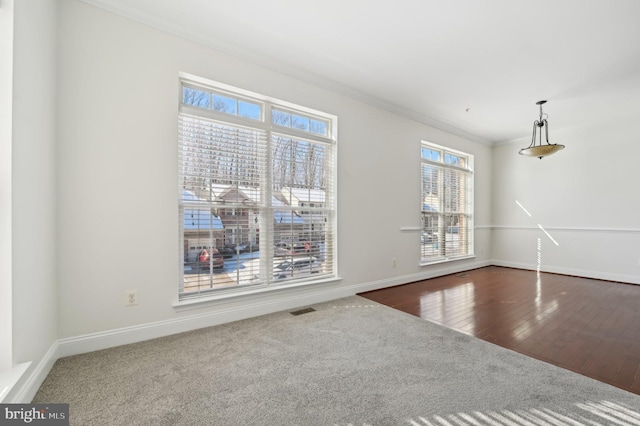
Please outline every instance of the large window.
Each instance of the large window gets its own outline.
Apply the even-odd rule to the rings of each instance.
[[[421,259],[423,263],[437,262],[457,259],[473,255],[473,156],[437,145],[423,141],[421,147]]]
[[[336,117],[306,108],[278,101],[239,89],[189,76],[181,76],[179,123],[179,201],[180,256],[181,262],[180,297],[185,298],[222,291],[277,286],[330,279],[336,276],[335,245],[335,211]]]

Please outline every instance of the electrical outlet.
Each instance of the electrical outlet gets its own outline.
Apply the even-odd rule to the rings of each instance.
[[[129,290],[125,292],[126,297],[125,302],[125,306],[133,306],[138,304],[138,297],[137,290]]]

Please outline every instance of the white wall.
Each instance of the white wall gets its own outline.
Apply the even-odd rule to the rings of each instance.
[[[476,225],[489,225],[491,210],[491,149],[292,78],[72,0],[62,0],[59,11],[58,94],[58,197],[59,331],[62,338],[73,339],[78,336],[152,323],[157,324],[191,315],[240,310],[249,303],[266,307],[254,314],[369,289],[480,265],[489,259],[490,236],[487,228],[477,231],[477,251],[485,256],[438,267],[420,268],[416,234],[400,232],[400,226],[419,226],[419,148],[421,138],[476,155]],[[177,133],[178,73],[183,71],[337,115],[339,119],[339,263],[342,282],[245,300],[236,300],[192,311],[177,311],[172,305],[177,299],[179,271],[177,212]],[[125,308],[123,298],[126,289],[138,289],[139,305]],[[397,268],[391,266],[391,257],[398,258]],[[144,240],[144,249],[135,244]]]
[[[55,117],[56,3],[48,0],[31,0],[14,2],[13,70],[12,101],[11,183],[12,201],[11,273],[12,285],[12,364],[17,364],[35,361],[31,369],[41,360],[58,337],[57,322],[57,293],[55,191]]]
[[[640,155],[635,118],[625,117],[622,110],[618,121],[606,123],[596,120],[585,121],[582,127],[556,131],[552,128],[551,141],[567,145],[563,151],[541,160],[523,157],[516,153],[519,149],[528,145],[529,141],[519,143],[495,146],[493,156],[494,171],[493,194],[493,224],[497,226],[493,234],[493,257],[496,264],[536,269],[538,252],[540,252],[542,270],[640,284],[640,224],[638,217],[640,198],[636,185],[640,180],[640,170],[637,164]],[[558,245],[538,228],[538,223],[544,227]],[[516,203],[516,199],[531,215],[531,219]],[[538,237],[541,241],[541,250],[538,250]]]
[[[13,72],[13,23],[14,19],[13,6],[13,0],[2,1],[0,12],[0,171],[0,313],[0,372],[9,370],[12,366],[12,302],[11,209],[11,195],[12,187],[11,174],[12,170],[11,163],[12,112]],[[7,385],[0,384],[0,395]]]

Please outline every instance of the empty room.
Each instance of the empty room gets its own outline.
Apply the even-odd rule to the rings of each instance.
[[[640,209],[637,124],[640,116],[640,2],[635,0],[485,1],[304,1],[0,0],[0,397],[2,421],[38,423],[40,412],[63,424],[127,425],[280,424],[357,425],[545,425],[640,424]]]

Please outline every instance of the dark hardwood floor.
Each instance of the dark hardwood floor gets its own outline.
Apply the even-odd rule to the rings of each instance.
[[[361,296],[464,333],[587,376],[640,395],[640,286],[546,273],[492,266],[427,280],[360,294]]]

